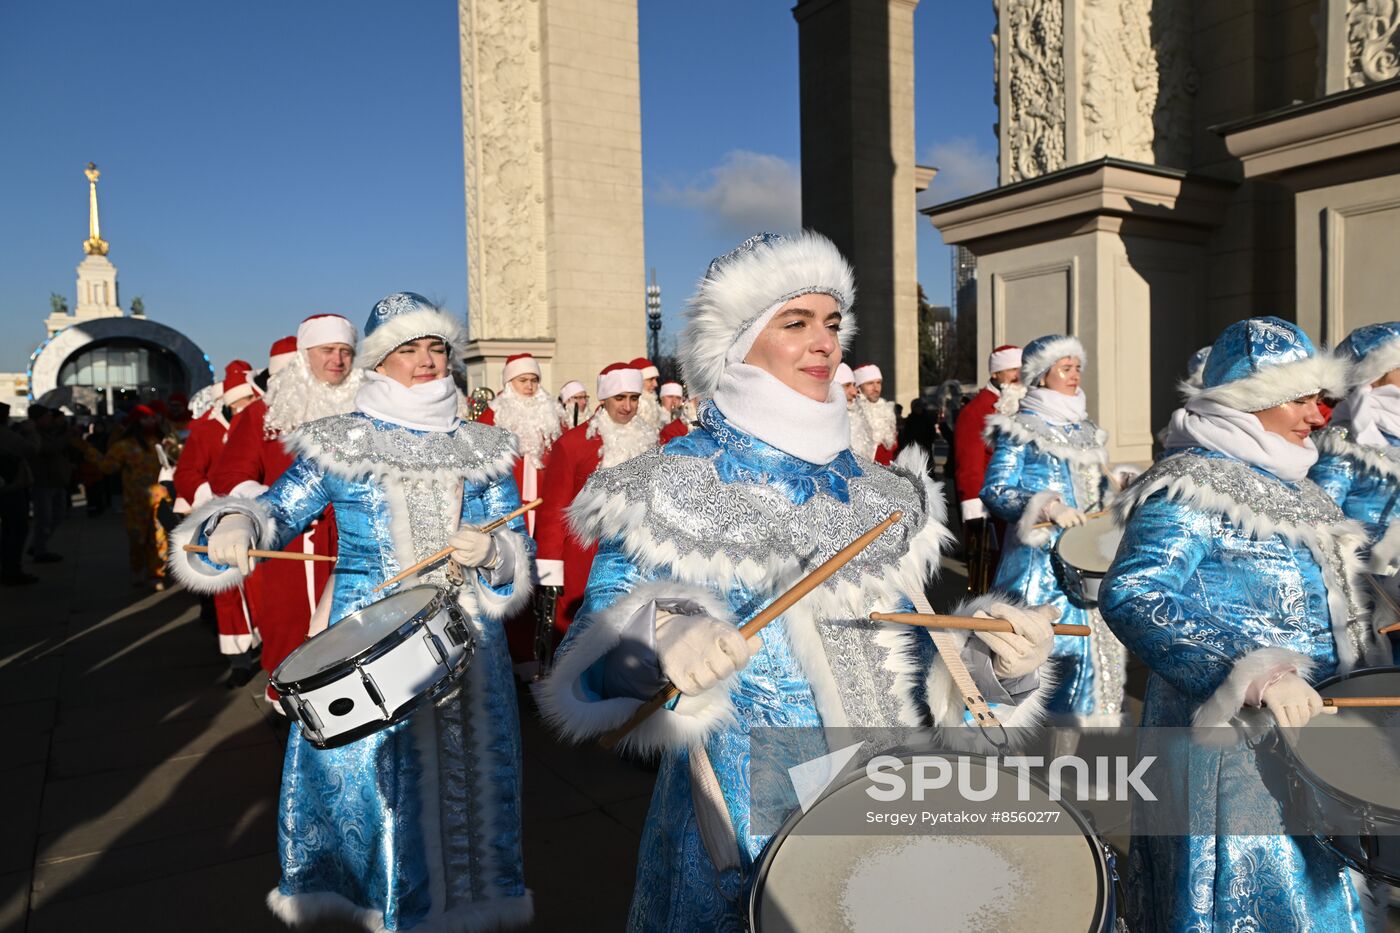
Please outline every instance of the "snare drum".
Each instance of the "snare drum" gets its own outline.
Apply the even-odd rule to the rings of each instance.
[[[405,589],[348,615],[300,645],[269,677],[288,716],[301,723],[305,739],[318,748],[332,748],[347,744],[402,720],[419,706],[450,688],[466,667],[475,648],[475,638],[451,590],[427,585]]]
[[[1124,530],[1108,515],[1065,530],[1055,543],[1052,558],[1056,574],[1065,592],[1076,604],[1086,608],[1096,608],[1101,581],[1114,560]]]
[[[1107,933],[1116,929],[1116,875],[1111,851],[1095,837],[1087,821],[1068,802],[1051,800],[1046,786],[1032,777],[1028,801],[1017,800],[1017,771],[1000,766],[996,796],[984,802],[969,801],[953,786],[926,793],[918,807],[932,812],[991,813],[1000,810],[1059,811],[1056,835],[968,835],[940,832],[883,835],[850,831],[872,807],[871,781],[863,770],[804,811],[797,810],[771,839],[756,864],[750,898],[750,929],[756,933],[842,933],[846,931],[935,929],[947,932],[1032,929],[1045,933]]]
[[[1292,804],[1316,831],[1317,838],[1351,866],[1369,877],[1400,886],[1400,741],[1400,708],[1347,708],[1335,714],[1315,716],[1303,729],[1288,730],[1277,746],[1289,766],[1289,795]],[[1354,671],[1322,681],[1316,689],[1324,697],[1400,695],[1400,667],[1382,667]],[[1348,729],[1351,733],[1340,737],[1335,729]]]

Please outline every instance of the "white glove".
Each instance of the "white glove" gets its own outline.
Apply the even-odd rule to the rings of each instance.
[[[1014,633],[977,631],[975,635],[988,645],[994,654],[993,670],[997,677],[1004,680],[1023,676],[1035,670],[1050,657],[1054,641],[1053,622],[1060,617],[1060,611],[1052,605],[1037,606],[1024,609],[1005,603],[991,603],[987,610],[978,610],[973,616],[980,618],[1000,618],[1012,623]]]
[[[752,643],[746,641],[735,626],[704,615],[678,615],[657,610],[655,632],[656,655],[663,674],[686,696],[702,693],[745,666],[762,641],[755,638]]]
[[[448,539],[448,545],[452,547],[451,560],[466,568],[494,567],[498,559],[498,550],[494,537],[475,528],[463,525]]]
[[[1279,726],[1290,728],[1302,727],[1315,715],[1323,711],[1322,697],[1297,673],[1287,673],[1263,690],[1261,697],[1262,704],[1271,710]]]
[[[1043,513],[1044,519],[1053,522],[1061,528],[1066,529],[1084,524],[1086,520],[1085,514],[1081,511],[1067,505],[1058,499],[1044,506]]]
[[[246,515],[239,513],[231,513],[223,516],[208,536],[207,557],[213,563],[226,566],[236,566],[243,575],[248,575],[252,569],[252,560],[249,553],[254,544],[254,528],[252,520]]]

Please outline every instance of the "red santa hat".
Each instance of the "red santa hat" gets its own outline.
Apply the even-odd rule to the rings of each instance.
[[[855,383],[858,387],[872,381],[882,380],[882,373],[878,366],[874,364],[867,364],[853,369],[853,375]]]
[[[577,395],[586,391],[585,386],[580,382],[572,379],[561,388],[558,397],[561,403],[567,401]]]
[[[268,373],[274,375],[281,371],[294,360],[298,347],[298,339],[296,335],[279,338],[271,347],[269,354]]]
[[[838,365],[833,382],[839,385],[855,385],[855,376],[850,366],[843,362]]]
[[[660,385],[659,394],[660,398],[671,397],[684,398],[684,391],[682,385],[677,382],[667,382]]]
[[[616,362],[605,367],[599,374],[597,385],[597,395],[599,399],[610,398],[617,395],[629,393],[641,394],[642,390],[642,372],[632,367],[630,363]]]
[[[532,374],[539,378],[543,378],[540,367],[531,353],[522,353],[508,356],[505,361],[502,376],[502,385],[507,384],[513,379],[521,375]]]
[[[337,314],[318,314],[306,318],[298,327],[296,337],[296,349],[302,350],[333,343],[344,343],[353,348],[357,342],[357,332],[355,326],[346,318]]]
[[[643,380],[650,378],[659,378],[659,370],[657,366],[647,358],[640,357],[631,361],[628,365],[632,368],[636,369],[641,373]]]
[[[222,405],[229,406],[242,399],[258,395],[257,387],[248,379],[249,370],[236,370],[226,374],[223,384]]]
[[[1022,351],[1020,347],[1013,345],[1003,345],[995,348],[989,357],[988,364],[989,373],[999,372],[1004,370],[1020,368],[1022,360]]]

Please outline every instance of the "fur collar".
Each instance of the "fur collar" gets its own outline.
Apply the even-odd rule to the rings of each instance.
[[[1334,424],[1313,437],[1315,445],[1323,455],[1345,457],[1354,460],[1364,469],[1383,477],[1400,480],[1400,447],[1374,447],[1356,442],[1349,428]]]
[[[376,420],[358,412],[321,419],[304,425],[283,440],[290,452],[312,460],[325,471],[348,479],[439,478],[446,474],[462,480],[469,486],[487,485],[510,472],[517,454],[514,437],[503,429],[474,422],[461,422],[450,432],[418,432]]]
[[[1053,425],[1030,413],[1022,412],[1013,415],[999,414],[988,415],[982,435],[989,445],[994,445],[996,434],[1004,434],[1016,443],[1034,445],[1043,453],[1080,466],[1102,466],[1107,464],[1107,433],[1090,420],[1080,423],[1083,429],[1072,431]]]

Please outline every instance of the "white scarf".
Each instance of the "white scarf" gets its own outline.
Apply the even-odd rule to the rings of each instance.
[[[423,431],[451,431],[457,423],[457,390],[450,375],[428,382],[407,386],[377,372],[366,370],[364,383],[356,395],[355,402],[358,410],[380,420]]]
[[[1020,401],[1020,409],[1037,415],[1052,425],[1064,425],[1081,423],[1087,419],[1087,399],[1082,389],[1077,389],[1075,395],[1067,395],[1056,390],[1042,387],[1037,387],[1028,391]]]
[[[1165,446],[1169,448],[1195,446],[1219,452],[1263,469],[1288,482],[1297,482],[1304,478],[1320,456],[1310,437],[1303,445],[1294,444],[1282,436],[1266,430],[1254,414],[1240,411],[1218,402],[1197,397],[1175,411],[1170,419]]]
[[[659,443],[657,432],[653,427],[635,415],[628,423],[621,424],[613,420],[604,406],[600,405],[587,423],[586,437],[601,437],[602,443],[600,466],[612,467],[641,454]]]
[[[764,369],[747,363],[728,363],[712,398],[716,406],[735,427],[784,452],[810,463],[826,465],[847,448],[850,442],[850,424],[843,387],[834,383],[829,386],[827,400],[823,402],[812,399],[786,385]]]
[[[1333,416],[1334,423],[1350,423],[1356,441],[1362,445],[1382,448],[1391,446],[1384,435],[1400,438],[1400,387],[1386,385],[1373,389],[1368,383],[1352,390],[1344,401],[1336,409]]]
[[[562,432],[563,410],[557,401],[547,393],[539,390],[532,396],[524,396],[508,384],[490,405],[495,413],[496,425],[512,433],[517,439],[521,456],[538,469],[543,469],[543,456]]]

